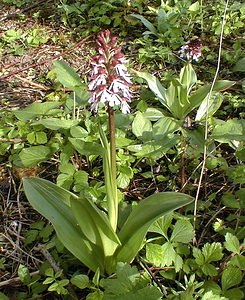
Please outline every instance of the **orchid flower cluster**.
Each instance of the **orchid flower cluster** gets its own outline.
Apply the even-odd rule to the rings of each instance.
[[[106,30],[99,33],[96,41],[98,48],[98,55],[93,56],[91,64],[92,68],[90,75],[90,81],[88,86],[88,90],[93,93],[88,103],[92,103],[91,110],[97,112],[99,103],[104,103],[113,108],[118,105],[124,114],[131,112],[129,104],[131,101],[131,94],[129,88],[131,83],[131,79],[126,66],[127,61],[121,51],[121,47],[117,46],[117,37],[111,35],[110,30]]]
[[[180,52],[180,57],[183,58],[184,58],[190,61],[198,61],[199,57],[203,56],[202,55],[201,51],[202,45],[201,40],[200,38],[196,38],[194,39],[189,41],[184,45],[181,47]]]

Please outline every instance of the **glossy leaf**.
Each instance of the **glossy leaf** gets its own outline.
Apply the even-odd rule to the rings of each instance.
[[[198,107],[208,94],[210,91],[211,85],[206,85],[200,88],[191,95],[189,100],[190,104],[188,108],[185,111],[185,115],[188,115],[194,108]],[[228,89],[236,83],[235,81],[221,80],[219,81],[217,81],[214,86],[214,91],[217,92]]]
[[[206,117],[207,112],[208,110],[208,117],[210,117],[218,110],[221,105],[223,101],[223,97],[222,95],[218,93],[214,93],[210,99],[209,100],[209,106],[208,103],[208,96],[203,100],[198,109],[197,112],[195,119],[195,121],[200,121],[204,118]]]
[[[146,80],[148,85],[151,90],[159,99],[162,104],[169,110],[170,110],[170,107],[168,105],[167,99],[166,96],[166,90],[162,85],[158,79],[154,76],[146,72],[139,72],[134,70],[134,72],[137,76],[142,78]]]
[[[47,115],[51,115],[56,114],[61,111],[59,110],[61,109],[54,109],[63,104],[63,102],[46,102],[42,103],[34,102],[27,106],[25,109],[16,111],[14,113],[17,118],[22,121],[27,121],[35,118],[39,116]]]
[[[53,130],[64,129],[69,129],[75,126],[79,123],[79,120],[62,120],[59,118],[49,118],[45,119],[42,119],[33,123],[33,125],[42,125],[46,128]]]
[[[20,159],[24,167],[34,166],[43,161],[50,157],[49,156],[51,152],[49,147],[48,146],[40,145],[38,146],[33,146],[26,148],[22,149],[19,155]]]
[[[136,116],[132,124],[132,132],[133,132],[135,136],[144,141],[151,140],[152,136],[152,125],[150,120],[144,117],[142,113],[141,112],[137,112]]]
[[[222,142],[229,142],[233,140],[240,141],[244,141],[245,139],[245,120],[231,119],[227,120],[229,121],[224,122],[224,121],[217,124],[213,130],[213,131],[211,136],[216,140]]]
[[[173,133],[180,128],[180,123],[174,119],[170,117],[165,117],[165,116],[161,118],[153,125],[153,136],[155,140],[160,140],[165,138],[168,134],[172,134]]]
[[[99,250],[97,246],[90,244],[78,226],[70,207],[70,202],[71,198],[76,196],[62,188],[46,180],[38,178],[23,178],[23,184],[24,190],[28,200],[35,210],[36,210],[52,223],[59,239],[70,252],[84,264],[94,271],[99,267],[103,270],[103,253]]]
[[[77,73],[75,72],[73,68],[72,68],[64,61],[59,60],[55,60],[53,63],[56,69],[57,79],[66,87],[72,89],[75,87],[81,86],[82,85],[81,80]]]
[[[181,69],[180,74],[180,80],[181,84],[185,85],[187,88],[187,94],[189,94],[189,93],[194,85],[195,85],[197,81],[197,77],[195,72],[191,64],[189,62],[186,66]]]
[[[103,150],[100,144],[93,142],[86,142],[81,139],[75,138],[68,138],[73,147],[82,155],[88,156],[91,155],[103,155]]]
[[[157,30],[152,23],[147,20],[147,19],[140,15],[136,14],[130,14],[130,16],[137,19],[141,21],[142,23],[150,32],[146,32],[149,34],[149,33],[152,34],[157,35]]]
[[[150,196],[140,202],[133,210],[126,221],[118,235],[121,242],[122,246],[118,251],[118,261],[129,262],[133,259],[139,250],[146,234],[151,224],[160,217],[164,215],[173,210],[188,204],[194,200],[191,196],[179,193],[169,192],[159,193]]]

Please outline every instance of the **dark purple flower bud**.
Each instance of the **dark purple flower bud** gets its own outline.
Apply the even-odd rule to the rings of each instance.
[[[197,37],[195,37],[180,48],[180,57],[183,58],[184,58],[190,61],[197,61],[202,55],[201,51],[202,45],[201,39]]]

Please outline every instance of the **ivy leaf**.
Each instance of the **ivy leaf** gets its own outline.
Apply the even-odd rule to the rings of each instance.
[[[205,263],[204,255],[202,253],[200,249],[196,248],[194,248],[193,251],[193,255],[195,258],[196,263],[201,266],[202,265]]]
[[[213,277],[217,275],[218,273],[215,267],[215,266],[212,265],[208,263],[206,263],[201,267],[203,268],[201,268],[203,272],[205,275]]]
[[[169,242],[166,243],[162,246],[163,250],[163,266],[168,266],[172,265],[173,261],[175,260],[176,254],[176,253],[171,243]]]
[[[85,288],[89,287],[90,283],[89,282],[89,277],[86,275],[82,274],[78,274],[71,278],[71,283],[77,287],[81,289],[85,289]]]
[[[222,290],[228,290],[228,289],[237,285],[241,282],[243,278],[242,271],[238,268],[234,266],[229,266],[223,271],[221,279]]]
[[[86,298],[86,300],[100,300],[105,299],[104,297],[104,293],[100,290],[96,290],[95,292],[89,294]]]
[[[144,276],[140,275],[140,274],[135,266],[131,267],[130,265],[122,263],[118,263],[116,273],[117,277],[112,279],[106,279],[102,281],[105,290],[104,295],[104,300],[140,300],[144,299],[151,300],[160,300],[162,296],[161,292],[154,286],[149,286],[149,279]]]
[[[167,233],[168,229],[171,224],[173,218],[173,214],[172,212],[162,217],[152,224],[152,225],[149,230],[150,232],[154,232],[163,235],[167,240]]]
[[[224,296],[227,297],[224,299],[228,299],[243,300],[244,298],[244,294],[242,290],[238,288],[234,288],[232,289],[231,289],[227,291],[224,292]]]
[[[152,136],[152,125],[150,120],[145,118],[141,112],[137,112],[136,116],[132,124],[132,132],[133,132],[135,136],[144,141],[150,140]]]
[[[202,251],[203,254],[205,258],[205,262],[209,263],[213,261],[217,261],[221,259],[223,255],[222,251],[222,247],[221,243],[220,243],[216,242],[218,243],[213,243],[211,244],[207,243],[203,246]]]
[[[181,220],[178,220],[175,225],[170,240],[173,242],[180,242],[187,243],[191,241],[194,237],[194,232],[192,224],[187,220],[183,220],[185,219]]]
[[[149,244],[146,245],[146,260],[155,266],[162,266],[163,256],[163,249],[161,245],[149,243]]]
[[[240,245],[239,241],[237,237],[228,232],[227,234],[226,232],[225,238],[226,242],[224,242],[224,245],[227,250],[232,252],[236,254],[240,254]]]

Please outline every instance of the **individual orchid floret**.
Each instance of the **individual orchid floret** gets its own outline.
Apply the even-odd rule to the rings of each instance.
[[[90,77],[88,89],[92,94],[91,98],[89,99],[89,103],[91,103],[91,110],[97,112],[99,103],[104,103],[112,107],[119,106],[122,112],[125,114],[130,112],[130,108],[129,104],[131,101],[131,96],[130,89],[131,79],[126,66],[127,61],[121,51],[121,47],[117,46],[117,37],[111,35],[110,30],[106,30],[99,33],[96,41],[98,54],[92,57]]]
[[[186,44],[181,47],[180,52],[180,57],[186,59],[190,61],[198,61],[198,60],[202,55],[201,51],[202,45],[201,39],[200,38],[196,38],[192,40],[187,42]]]

